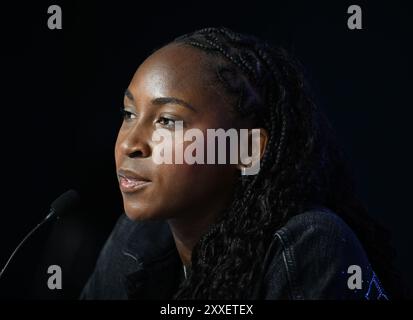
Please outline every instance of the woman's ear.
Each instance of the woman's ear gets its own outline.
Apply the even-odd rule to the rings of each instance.
[[[268,131],[262,128],[254,129],[248,129],[248,137],[247,141],[248,149],[243,144],[243,139],[241,138],[239,158],[239,162],[237,166],[238,169],[241,170],[241,174],[248,175],[257,174],[259,170],[260,166],[259,164],[265,152],[269,138]]]

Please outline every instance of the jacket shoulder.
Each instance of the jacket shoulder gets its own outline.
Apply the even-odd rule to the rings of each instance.
[[[265,289],[265,298],[270,299],[366,299],[387,298],[376,275],[372,269],[362,245],[353,231],[341,218],[329,209],[322,207],[317,207],[293,217],[281,228],[274,233],[274,237],[267,255],[267,270],[264,277]]]
[[[170,234],[168,225],[162,221],[141,221],[139,222],[131,220],[123,213],[118,219],[111,233],[105,243],[98,257],[93,273],[89,278],[81,294],[80,299],[128,299],[127,286],[127,276],[142,268],[143,262],[143,256],[148,263],[160,255],[165,249],[169,249],[170,239]]]

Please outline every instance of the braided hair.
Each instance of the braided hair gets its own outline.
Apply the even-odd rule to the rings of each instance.
[[[255,125],[268,131],[269,139],[260,164],[260,172],[256,175],[240,175],[232,203],[196,245],[192,253],[192,269],[189,277],[182,282],[174,298],[181,299],[249,299],[253,294],[254,285],[264,271],[263,262],[274,231],[282,226],[293,216],[303,212],[312,204],[324,205],[343,218],[355,232],[365,248],[372,266],[389,292],[393,283],[390,261],[391,253],[386,233],[368,216],[367,211],[355,194],[353,180],[335,140],[330,124],[313,102],[305,88],[302,74],[297,63],[283,49],[274,47],[252,36],[236,33],[226,28],[215,28],[205,28],[176,38],[171,42],[199,49],[210,57],[209,68],[219,84],[231,99],[235,113],[242,118],[252,117]]]

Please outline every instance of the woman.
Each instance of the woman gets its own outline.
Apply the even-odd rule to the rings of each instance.
[[[389,265],[387,241],[378,227],[369,217],[353,190],[352,183],[327,121],[313,103],[305,91],[302,76],[293,60],[282,49],[277,49],[251,36],[236,33],[226,28],[206,28],[180,37],[157,50],[140,65],[126,91],[122,111],[124,118],[115,147],[116,167],[126,215],[121,216],[101,253],[94,272],[83,291],[82,298],[89,299],[378,299],[389,299],[392,272]],[[242,162],[221,164],[155,163],[153,157],[160,140],[154,140],[154,131],[160,129],[171,131],[172,151],[174,155],[189,145],[189,141],[178,140],[176,128],[179,121],[182,132],[197,128],[203,133],[212,128],[260,129],[255,141],[259,147],[259,173],[247,175],[242,174],[248,166]],[[381,286],[379,278],[383,281],[386,291]]]

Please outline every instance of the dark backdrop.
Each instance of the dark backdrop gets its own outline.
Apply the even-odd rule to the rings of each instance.
[[[7,4],[0,2],[1,125],[2,197],[0,228],[0,266],[22,238],[47,212],[49,203],[62,192],[71,187],[79,190],[83,201],[82,209],[71,216],[45,226],[23,247],[0,284],[0,298],[76,298],[92,268],[100,248],[122,210],[121,199],[116,180],[113,149],[120,120],[118,112],[124,91],[136,68],[152,49],[181,34],[206,26],[227,26],[238,31],[251,33],[285,47],[301,60],[317,101],[333,123],[357,179],[359,192],[372,214],[391,230],[398,256],[397,264],[404,276],[407,287],[413,287],[411,247],[413,236],[412,230],[410,150],[411,111],[411,12],[402,1],[383,2],[375,1],[293,1],[289,0],[241,3],[198,1],[183,3],[152,1],[148,3],[112,1],[103,2],[59,1]],[[59,264],[63,270],[63,291],[51,291],[46,288],[47,268],[51,264]],[[347,27],[347,9],[350,4],[359,4],[363,11],[363,30],[350,31]],[[47,29],[47,7],[59,3],[63,12],[63,30]]]

